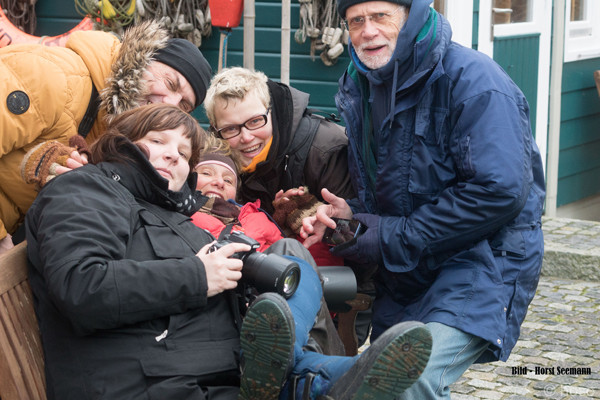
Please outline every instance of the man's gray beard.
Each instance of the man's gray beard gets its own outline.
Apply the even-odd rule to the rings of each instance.
[[[378,69],[386,65],[390,60],[394,52],[396,43],[394,43],[389,49],[390,51],[388,56],[379,55],[375,56],[366,56],[362,49],[356,49],[356,53],[360,61],[366,66],[371,69]]]
[[[355,52],[359,59],[364,65],[373,70],[378,69],[386,65],[391,59],[394,53],[398,37],[396,39],[390,46],[389,51],[389,57],[379,56],[366,56],[363,50],[355,47]],[[399,23],[399,33],[404,26],[406,22],[406,14]]]

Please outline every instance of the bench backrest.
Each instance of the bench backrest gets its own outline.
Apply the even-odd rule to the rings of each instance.
[[[33,305],[33,298],[27,278],[27,259],[25,242],[0,255],[0,399],[5,400],[21,400],[25,399],[46,400],[43,352],[38,325]]]

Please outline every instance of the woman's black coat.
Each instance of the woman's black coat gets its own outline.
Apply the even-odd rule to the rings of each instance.
[[[129,399],[233,399],[237,396],[239,381],[239,309],[233,291],[208,298],[205,266],[195,254],[203,246],[213,240],[212,236],[193,225],[187,216],[172,209],[187,209],[188,215],[196,209],[193,185],[185,188],[188,195],[168,191],[165,180],[159,176],[133,144],[125,151],[132,159],[127,163],[103,163],[85,166],[56,178],[45,186],[36,199],[26,218],[28,255],[30,263],[30,280],[36,300],[36,310],[42,335],[45,356],[48,399]]]

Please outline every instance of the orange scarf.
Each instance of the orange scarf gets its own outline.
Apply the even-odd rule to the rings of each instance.
[[[257,166],[260,162],[265,161],[267,158],[268,153],[272,144],[273,136],[271,136],[271,137],[261,152],[253,158],[251,163],[247,166],[243,168],[242,167],[242,172],[245,173],[250,173],[255,171]]]

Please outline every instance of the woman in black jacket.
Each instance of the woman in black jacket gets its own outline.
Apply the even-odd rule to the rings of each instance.
[[[298,187],[306,186],[310,193],[321,199],[321,189],[325,187],[340,197],[351,198],[355,194],[348,174],[347,139],[343,127],[312,113],[308,107],[309,95],[290,86],[269,80],[263,72],[237,67],[224,69],[214,76],[203,104],[213,132],[216,136],[228,141],[231,147],[240,153],[243,166],[241,177],[242,183],[238,196],[242,202],[261,200],[261,206],[269,213],[273,213],[273,201],[282,197],[285,190],[289,196],[298,194]]]
[[[108,130],[92,149],[92,163],[55,178],[42,189],[26,218],[30,278],[45,351],[48,399],[233,399],[239,390],[239,305],[232,290],[241,276],[242,261],[230,257],[234,252],[249,250],[247,245],[234,243],[208,254],[208,248],[215,238],[191,223],[188,217],[197,210],[204,198],[195,192],[195,175],[188,174],[197,161],[206,136],[193,117],[170,105],[147,105],[115,117]]]

